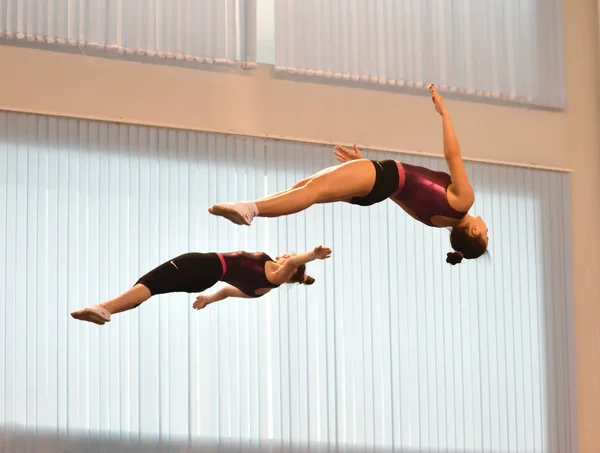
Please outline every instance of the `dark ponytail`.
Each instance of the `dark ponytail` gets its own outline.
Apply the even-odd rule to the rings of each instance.
[[[448,252],[447,255],[446,262],[452,265],[454,265],[458,264],[462,261],[463,257],[462,253],[458,252]]]
[[[305,275],[304,281],[302,283],[306,285],[312,285],[315,281],[316,280],[312,277],[308,275]]]
[[[306,266],[307,265],[303,264],[298,267],[296,271],[287,283],[295,283],[302,284],[311,285],[315,282],[314,278],[310,276],[305,274],[306,270]]]

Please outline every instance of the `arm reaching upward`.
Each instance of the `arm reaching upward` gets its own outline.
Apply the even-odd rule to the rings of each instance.
[[[456,198],[457,203],[468,209],[474,203],[474,192],[468,178],[462,157],[460,145],[456,136],[450,116],[445,107],[443,100],[432,85],[429,89],[432,96],[432,100],[435,106],[436,110],[442,118],[443,140],[444,154],[452,181],[449,190]]]

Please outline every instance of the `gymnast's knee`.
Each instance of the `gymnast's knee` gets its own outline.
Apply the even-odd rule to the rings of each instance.
[[[303,187],[312,179],[310,178],[306,178],[294,184],[291,188],[292,189],[298,189]]]
[[[168,282],[167,278],[155,270],[146,274],[138,279],[135,283],[133,287],[143,287],[150,293],[148,298],[169,292],[169,290],[166,286]],[[138,307],[142,303],[137,304],[134,308]]]
[[[331,197],[330,191],[327,188],[327,184],[324,184],[322,180],[315,178],[307,181],[304,185],[299,188],[301,193],[305,200],[309,201],[312,204],[328,201]]]

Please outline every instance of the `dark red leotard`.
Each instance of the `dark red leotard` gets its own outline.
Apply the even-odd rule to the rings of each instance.
[[[220,280],[226,282],[239,289],[246,294],[253,297],[260,297],[254,292],[258,289],[267,288],[276,288],[281,285],[272,284],[267,278],[265,271],[265,265],[267,261],[273,261],[270,256],[263,252],[257,252],[251,253],[243,251],[223,253],[217,253],[222,264],[223,268],[223,274]]]
[[[444,172],[430,170],[424,167],[401,163],[404,173],[404,184],[400,191],[396,194],[391,196],[403,203],[417,218],[417,219],[428,226],[437,227],[431,223],[431,217],[438,215],[456,219],[461,219],[468,213],[458,211],[454,209],[449,205],[447,197],[447,188],[452,183],[450,175]]]

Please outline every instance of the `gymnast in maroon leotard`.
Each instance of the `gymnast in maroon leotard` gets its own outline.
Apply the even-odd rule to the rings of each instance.
[[[450,173],[433,171],[429,169],[392,160],[366,160],[354,144],[354,151],[337,145],[335,155],[344,164],[334,167],[330,167],[296,184],[289,189],[259,200],[249,202],[221,203],[208,208],[211,214],[225,217],[236,224],[249,225],[254,217],[277,217],[300,212],[317,203],[345,202],[362,206],[369,206],[389,198],[415,219],[431,227],[448,227],[452,229],[450,240],[454,252],[448,253],[446,261],[451,264],[458,264],[463,258],[474,259],[486,253],[488,242],[488,228],[480,216],[472,216],[468,212],[474,202],[474,193],[466,173],[459,145],[448,113],[441,97],[431,85],[429,89],[436,110],[442,118],[444,154]]]
[[[162,264],[138,279],[134,286],[114,299],[84,308],[71,313],[73,318],[102,325],[110,321],[111,315],[135,308],[151,297],[160,294],[181,292],[192,293],[202,292],[221,281],[230,284],[209,295],[198,294],[192,308],[199,310],[210,304],[230,297],[247,298],[257,298],[285,283],[295,283],[311,285],[315,282],[314,278],[306,274],[306,263],[318,259],[323,260],[330,257],[331,249],[319,246],[309,252],[279,256],[274,260],[264,252],[251,253],[243,251],[223,253],[187,253],[176,257]]]

